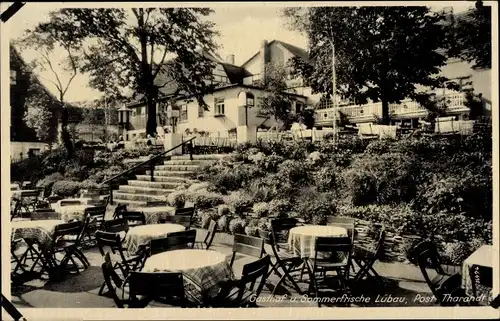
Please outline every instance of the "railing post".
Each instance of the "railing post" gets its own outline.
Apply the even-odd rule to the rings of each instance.
[[[154,182],[154,163],[155,161],[154,160],[149,162],[150,166],[150,174],[151,182]]]
[[[188,147],[190,155],[190,160],[193,161],[193,142],[192,140],[187,144],[189,144]]]
[[[109,203],[112,205],[114,205],[113,198],[113,193],[112,186],[111,184],[107,185],[109,186]]]

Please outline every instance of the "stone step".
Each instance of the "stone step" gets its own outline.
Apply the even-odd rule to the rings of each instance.
[[[172,160],[165,160],[164,163],[166,165],[194,165],[203,166],[211,164],[217,160],[192,160],[194,161],[188,160],[180,160],[174,159]]]
[[[145,180],[129,180],[128,182],[128,186],[146,187],[150,188],[167,189],[174,189],[184,184],[183,181],[153,181],[153,182]]]
[[[169,194],[175,190],[173,189],[152,188],[150,187],[133,186],[127,185],[120,185],[118,191],[119,192],[135,194],[150,195],[161,196],[165,196]]]
[[[210,155],[193,155],[193,159],[196,160],[220,160],[220,159],[225,157],[229,155],[227,154],[212,154]],[[175,155],[171,156],[172,161],[173,160],[190,160],[190,155]]]
[[[164,171],[192,171],[197,169],[201,167],[198,165],[156,165],[155,168],[155,170]]]
[[[155,170],[155,182],[168,182],[175,183],[173,182],[179,183],[183,183],[192,181],[187,177],[177,176],[176,176],[170,172],[166,171],[171,175],[158,176]],[[151,181],[151,177],[148,172],[148,175],[136,175],[136,179],[139,181],[149,182]],[[187,172],[183,172],[181,173],[185,173]]]
[[[160,195],[147,195],[130,193],[126,193],[118,191],[113,191],[113,196],[114,200],[123,200],[144,201],[142,202],[151,201],[165,201],[166,199],[166,195],[158,196]]]
[[[195,172],[191,171],[185,171],[165,170],[155,170],[154,172],[154,176],[173,177],[188,177],[190,176]],[[146,175],[150,175],[150,171],[148,169],[146,172]]]
[[[130,209],[138,207],[143,207],[147,206],[147,201],[139,201],[124,199],[115,199],[114,197],[113,202],[116,205],[120,204],[124,204],[127,205],[127,209],[131,210]]]

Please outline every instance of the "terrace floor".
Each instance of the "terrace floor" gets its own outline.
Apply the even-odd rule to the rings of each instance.
[[[111,297],[97,295],[103,280],[100,266],[103,260],[96,247],[84,251],[91,264],[89,268],[76,275],[69,275],[63,281],[53,282],[38,280],[33,280],[19,286],[13,286],[11,290],[13,304],[19,308],[111,308],[115,306]],[[351,285],[351,296],[356,297],[370,298],[370,302],[354,303],[325,303],[321,306],[351,306],[355,307],[366,306],[374,307],[401,306],[436,306],[431,292],[424,280],[418,267],[403,263],[386,263],[376,262],[375,267],[376,271],[383,277],[384,286],[377,286],[373,281],[365,280]],[[259,299],[258,306],[263,307],[317,307],[319,303],[312,301],[311,297],[298,294],[293,289],[286,287],[280,287],[273,298],[270,294],[279,278],[273,274],[269,278]],[[218,233],[215,238],[211,249],[231,256],[232,236],[224,233]],[[238,255],[233,267],[237,277],[245,263],[251,262],[252,258]],[[303,282],[299,284],[303,290],[307,290],[308,285],[306,276]],[[199,229],[197,238],[201,240],[204,238],[206,231]]]

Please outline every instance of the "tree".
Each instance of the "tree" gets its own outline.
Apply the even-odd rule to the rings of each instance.
[[[451,16],[451,22],[449,26],[449,41],[450,47],[447,55],[454,57],[458,57],[470,63],[473,63],[473,68],[484,69],[491,69],[491,64],[492,58],[491,53],[492,49],[491,44],[491,6],[484,6],[482,1],[477,1],[475,8],[468,11],[463,14],[459,14],[455,16]]]
[[[57,135],[58,123],[56,110],[53,108],[54,98],[39,87],[41,86],[35,83],[31,87],[25,102],[27,109],[25,113],[24,120],[26,122],[27,126],[35,130],[37,137],[42,141],[46,143],[50,146],[57,140]]]
[[[213,10],[206,8],[136,8],[130,9],[62,9],[52,13],[50,21],[39,25],[45,29],[51,29],[63,39],[67,37],[67,29],[72,31],[74,41],[87,44],[84,48],[85,55],[81,70],[89,73],[91,86],[101,90],[104,83],[109,90],[124,92],[131,89],[134,94],[141,94],[147,105],[147,134],[156,133],[156,106],[160,93],[160,89],[168,88],[172,96],[180,95],[193,96],[202,106],[207,107],[203,99],[204,94],[212,89],[211,79],[214,63],[203,53],[212,52],[217,48],[212,38],[218,34],[213,29],[214,23],[204,20]],[[107,68],[105,73],[102,68]]]
[[[273,116],[278,121],[282,122],[284,128],[288,128],[292,120],[291,115],[291,110],[294,99],[285,92],[288,87],[286,82],[288,71],[283,65],[279,64],[268,63],[265,67],[265,75],[262,86],[263,94],[259,99],[259,109],[261,114],[268,116]]]
[[[337,82],[337,93],[346,98],[351,99],[357,104],[367,103],[369,99],[376,102],[382,101],[382,117],[384,125],[389,123],[389,103],[397,103],[406,98],[412,98],[422,103],[429,99],[429,95],[419,89],[423,87],[430,89],[446,87],[455,89],[456,85],[444,77],[439,76],[440,67],[445,65],[447,58],[439,51],[446,37],[446,33],[442,24],[443,14],[433,13],[427,7],[311,7],[285,9],[284,14],[289,20],[291,27],[304,33],[308,37],[310,56],[308,62],[298,58],[293,59],[294,75],[303,77],[315,92],[332,96],[332,50],[334,45]]]
[[[60,36],[57,31],[46,27],[43,23],[30,30],[26,30],[22,38],[15,42],[23,49],[31,49],[37,52],[38,57],[30,63],[34,70],[43,71],[48,71],[52,74],[51,78],[42,77],[55,86],[58,93],[58,98],[62,107],[60,115],[61,127],[60,137],[68,153],[69,158],[73,155],[73,147],[70,134],[67,128],[68,124],[68,114],[65,100],[65,96],[72,82],[78,73],[79,65],[79,51],[81,48],[80,44],[74,39],[75,34],[73,29],[69,29],[65,31],[64,37]],[[63,71],[68,73],[68,78],[65,82],[62,77],[62,72],[57,69],[54,57],[60,58],[63,55],[57,64]],[[55,15],[51,14],[51,19],[55,19]]]
[[[93,107],[84,108],[83,111],[83,124],[87,125],[91,133],[91,139],[93,142],[94,134],[95,130],[99,127],[105,126],[106,125],[105,120],[106,122],[104,111],[105,110],[96,108],[96,106],[91,106]]]

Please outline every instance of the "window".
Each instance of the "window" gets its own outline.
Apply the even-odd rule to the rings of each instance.
[[[216,98],[215,101],[215,116],[221,116],[225,115],[225,108],[224,99],[222,98]]]
[[[185,105],[181,105],[181,109],[180,116],[179,120],[182,121],[187,121],[188,117],[188,108],[187,104],[183,104]]]
[[[204,107],[203,107],[199,105],[198,108],[198,117],[204,117]]]

